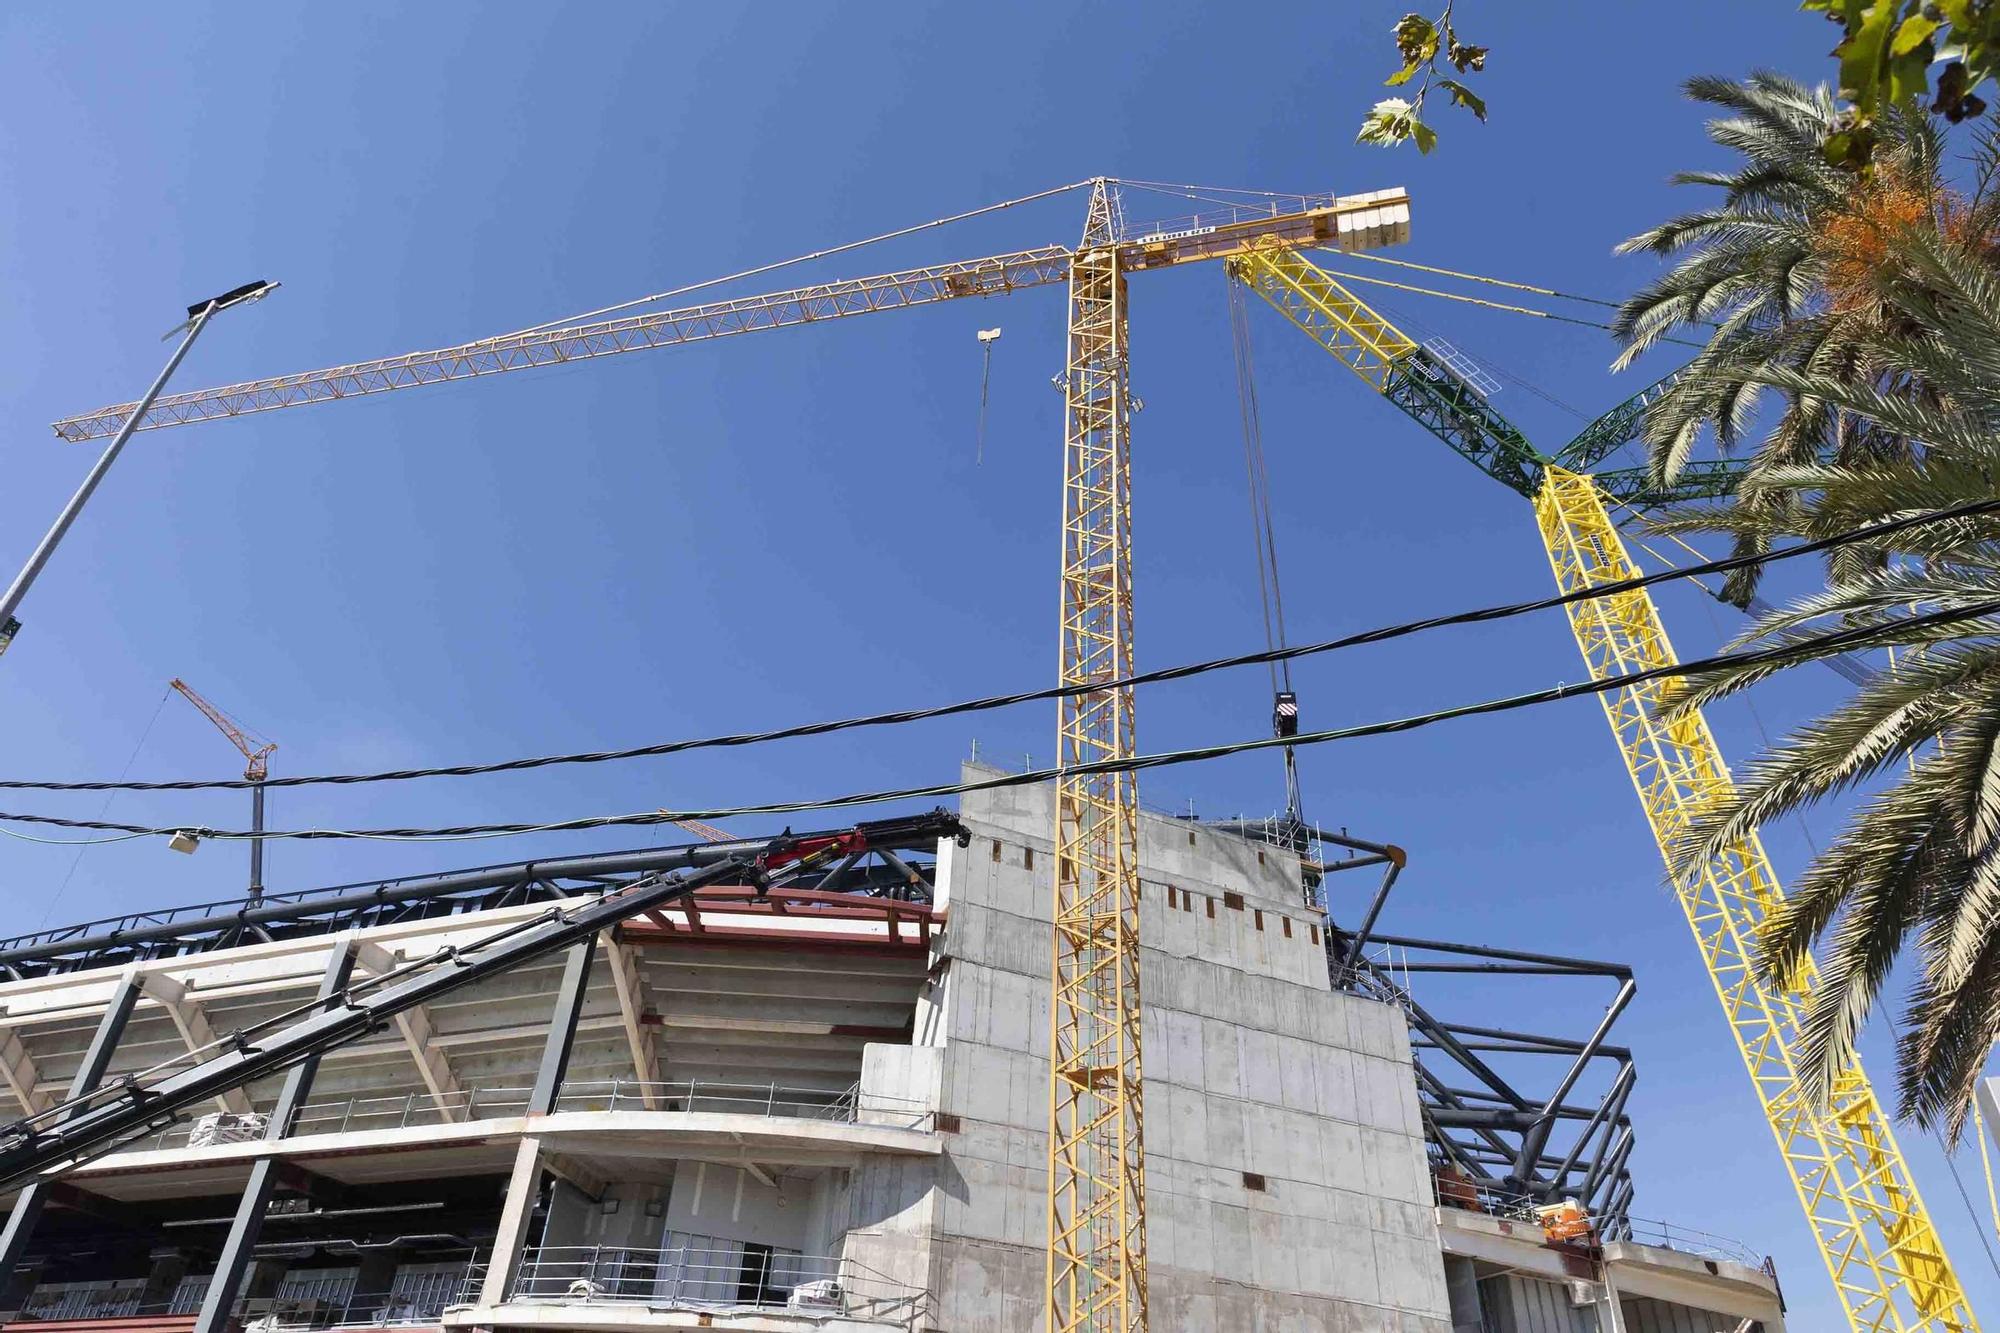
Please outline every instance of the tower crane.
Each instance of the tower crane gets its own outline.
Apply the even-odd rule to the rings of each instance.
[[[1400,188],[1350,196],[1284,196],[1136,228],[1123,221],[1115,180],[1090,181],[1082,241],[700,305],[526,331],[446,348],[160,397],[136,424],[149,430],[970,297],[1067,282],[1070,303],[1066,346],[1060,625],[1060,683],[1086,688],[1059,703],[1058,760],[1063,769],[1135,754],[1130,688],[1102,685],[1133,673],[1127,275],[1131,273],[1241,255],[1257,247],[1329,246],[1360,251],[1407,240],[1409,197]],[[1051,1333],[1138,1333],[1147,1328],[1136,785],[1131,773],[1091,773],[1058,779],[1054,861],[1046,1324]],[[55,422],[57,435],[76,442],[116,432],[130,404]]]
[[[1816,980],[1810,960],[1786,988],[1761,978],[1754,962],[1760,927],[1784,893],[1755,834],[1728,847],[1692,877],[1675,876],[1676,892],[1845,1314],[1854,1333],[1972,1333],[1976,1321],[1868,1078],[1858,1063],[1841,1074],[1824,1106],[1814,1104],[1797,1081],[1805,1000]],[[1444,356],[1413,341],[1300,252],[1269,246],[1230,260],[1229,271],[1385,397],[1493,478],[1529,501],[1558,586],[1569,593],[1638,576],[1607,507],[1607,499],[1654,501],[1630,489],[1629,473],[1591,475],[1585,470],[1631,439],[1656,385],[1596,421],[1552,459],[1538,452]],[[1702,804],[1730,788],[1730,774],[1709,727],[1697,711],[1671,723],[1662,716],[1663,681],[1601,695],[1611,728],[1663,856]],[[1677,660],[1656,606],[1643,588],[1567,607],[1571,627],[1593,679],[1670,666]],[[1726,484],[1727,463],[1691,467],[1689,485],[1698,493]]]
[[[244,778],[252,784],[252,833],[261,834],[265,826],[265,789],[263,784],[268,775],[267,757],[278,748],[275,742],[255,743],[242,726],[178,677],[169,682],[171,688],[192,703],[246,758]],[[250,841],[250,873],[248,895],[252,900],[260,898],[263,891],[263,838],[254,836]]]

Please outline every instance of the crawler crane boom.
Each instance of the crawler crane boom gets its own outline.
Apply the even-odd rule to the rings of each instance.
[[[1842,1075],[1826,1108],[1814,1108],[1798,1086],[1797,1062],[1805,998],[1816,978],[1809,965],[1789,990],[1770,986],[1757,974],[1753,955],[1760,925],[1783,893],[1759,840],[1754,835],[1728,848],[1691,880],[1676,878],[1677,892],[1727,1021],[1851,1327],[1857,1333],[1970,1333],[1977,1325],[1870,1082],[1858,1064]],[[1558,584],[1566,593],[1638,576],[1605,504],[1609,493],[1642,505],[1727,488],[1725,467],[1699,471],[1672,497],[1648,489],[1643,473],[1593,477],[1559,466],[1542,455],[1469,384],[1302,255],[1271,249],[1233,261],[1231,271],[1377,390],[1493,477],[1529,499]],[[1618,746],[1664,856],[1700,805],[1730,786],[1729,772],[1705,720],[1697,713],[1671,726],[1660,720],[1661,681],[1601,696]],[[1595,679],[1670,665],[1677,661],[1656,607],[1644,589],[1572,605],[1567,612],[1586,663]],[[1626,439],[1638,416],[1628,403],[1587,431],[1563,457],[1597,461]]]

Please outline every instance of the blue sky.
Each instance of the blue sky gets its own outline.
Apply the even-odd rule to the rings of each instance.
[[[177,387],[305,369],[496,333],[1098,174],[1283,190],[1412,189],[1411,259],[1618,297],[1651,271],[1612,244],[1694,199],[1664,184],[1673,169],[1720,164],[1678,82],[1767,64],[1821,78],[1831,30],[1780,2],[1675,5],[1462,5],[1467,34],[1491,45],[1488,127],[1446,114],[1434,157],[1353,147],[1353,125],[1376,95],[1399,5],[1294,8],[1275,25],[1189,4],[1006,8],[643,6],[96,7],[16,2],[0,10],[0,333],[6,484],[0,567],[15,568],[90,460],[45,423],[138,393],[166,354],[158,338],[188,301],[260,276],[285,282],[277,298],[216,322]],[[966,696],[1050,680],[1054,663],[1062,299],[1048,291],[140,437],[36,589],[0,673],[10,775],[56,777],[136,776],[233,776],[234,752],[164,685],[177,674],[279,742],[274,773],[349,770],[608,746]],[[1738,1236],[1777,1257],[1798,1328],[1832,1327],[1837,1313],[1596,705],[1587,701],[1303,755],[1309,814],[1411,850],[1392,926],[1630,961],[1641,991],[1619,1031],[1639,1052],[1637,1213]],[[1546,591],[1550,578],[1526,510],[1260,308],[1252,320],[1289,615],[1295,639]],[[1133,279],[1138,656],[1144,668],[1261,642],[1221,274],[1203,267]],[[274,793],[274,825],[430,825],[751,801],[948,778],[972,745],[1006,763],[1049,760],[1053,719],[1040,708],[768,748],[484,780]],[[1296,671],[1308,727],[1339,725],[1577,678],[1582,668],[1562,623],[1542,617],[1337,656]],[[74,851],[10,840],[0,847],[0,931],[233,893],[241,852],[212,845],[189,859],[147,843]],[[1386,305],[1575,409],[1510,384],[1495,402],[1549,446],[1641,383],[1612,377],[1605,334],[1400,295]],[[279,844],[267,877],[282,888],[646,841],[632,833],[445,846]],[[798,282],[1074,239],[1081,203],[1060,200],[794,271]],[[1141,700],[1143,749],[1263,734],[1269,722],[1266,678],[1250,672],[1166,687]],[[1262,755],[1148,776],[1149,804],[1265,813],[1282,799],[1275,761]],[[1785,680],[1714,718],[1732,755],[1838,696],[1839,680]],[[2000,1292],[1941,1160],[1907,1133],[1923,1186],[1977,1302]],[[112,818],[234,825],[242,798],[119,796]],[[1696,595],[1668,594],[1665,612],[1684,652],[1712,648],[1732,625]],[[1602,996],[1509,999],[1522,1023],[1588,1029]],[[984,462],[974,462],[980,327],[1000,324]],[[1800,866],[1808,836],[1794,824],[1768,835],[1782,872]],[[13,807],[94,815],[104,800],[17,797]]]

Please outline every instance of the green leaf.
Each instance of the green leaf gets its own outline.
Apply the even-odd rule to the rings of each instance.
[[[1829,164],[1838,167],[1859,167],[1867,161],[1872,145],[1872,136],[1866,130],[1841,130],[1827,136],[1822,145],[1822,151]]]
[[[1857,23],[1850,5],[1848,34],[1834,51],[1839,60],[1841,91],[1863,114],[1871,113],[1880,103],[1884,61],[1899,0],[1871,0]]]
[[[1402,98],[1390,98],[1378,102],[1365,119],[1355,142],[1388,147],[1393,147],[1412,137],[1416,123],[1411,104]]]
[[[1888,65],[1887,98],[1893,102],[1914,101],[1928,91],[1928,68],[1930,61],[1930,45],[1926,42],[1921,45],[1915,53],[1892,58]]]
[[[1435,131],[1419,119],[1413,117],[1408,121],[1409,129],[1421,154],[1428,155],[1436,145],[1437,137]]]
[[[1898,57],[1910,55],[1927,42],[1941,26],[1940,22],[1918,13],[1902,20],[1896,29],[1890,47],[1891,54]]]
[[[1421,66],[1414,64],[1408,64],[1385,80],[1385,86],[1399,86],[1408,82],[1419,70]]]
[[[1470,111],[1483,123],[1486,119],[1486,104],[1481,98],[1459,82],[1449,79],[1441,79],[1438,85],[1451,96],[1453,103]]]
[[[1397,48],[1406,66],[1426,66],[1437,57],[1440,41],[1438,32],[1431,20],[1415,13],[1408,13],[1397,22],[1392,30]]]

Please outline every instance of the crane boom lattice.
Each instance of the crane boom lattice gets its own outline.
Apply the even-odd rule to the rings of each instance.
[[[1754,968],[1757,931],[1783,892],[1755,836],[1733,846],[1676,889],[1756,1094],[1854,1333],[1972,1333],[1977,1324],[1867,1076],[1858,1063],[1842,1074],[1826,1107],[1814,1106],[1797,1083],[1798,1055],[1805,1001],[1817,976],[1809,965],[1787,991],[1766,984]],[[1673,495],[1647,489],[1642,469],[1620,474],[1623,489],[1556,465],[1452,372],[1301,254],[1254,250],[1232,262],[1232,272],[1376,390],[1489,475],[1531,500],[1555,577],[1565,593],[1638,576],[1605,503],[1607,496],[1650,503],[1728,489],[1726,465],[1695,471]],[[1667,854],[1695,811],[1730,786],[1730,773],[1701,714],[1668,725],[1660,716],[1662,681],[1600,696],[1660,851]],[[1653,601],[1643,589],[1568,607],[1574,634],[1594,679],[1673,665],[1676,659]],[[1608,454],[1610,431],[1629,430],[1639,417],[1628,403],[1591,447],[1591,458]]]
[[[1870,1082],[1857,1064],[1841,1074],[1824,1109],[1812,1106],[1798,1081],[1798,1057],[1807,997],[1817,978],[1810,961],[1790,991],[1767,984],[1756,971],[1757,931],[1783,895],[1760,841],[1755,834],[1730,846],[1693,876],[1676,878],[1677,893],[1759,1099],[1851,1325],[1855,1330],[1970,1330],[1977,1326]],[[1668,857],[1695,811],[1731,788],[1731,778],[1712,733],[1698,711],[1670,724],[1661,717],[1665,681],[1655,681],[1600,696],[1662,855]],[[1566,593],[1638,576],[1600,494],[1587,476],[1550,467],[1535,501],[1535,515],[1558,583]],[[1568,607],[1571,626],[1594,679],[1667,666],[1677,661],[1652,598],[1640,589]]]

